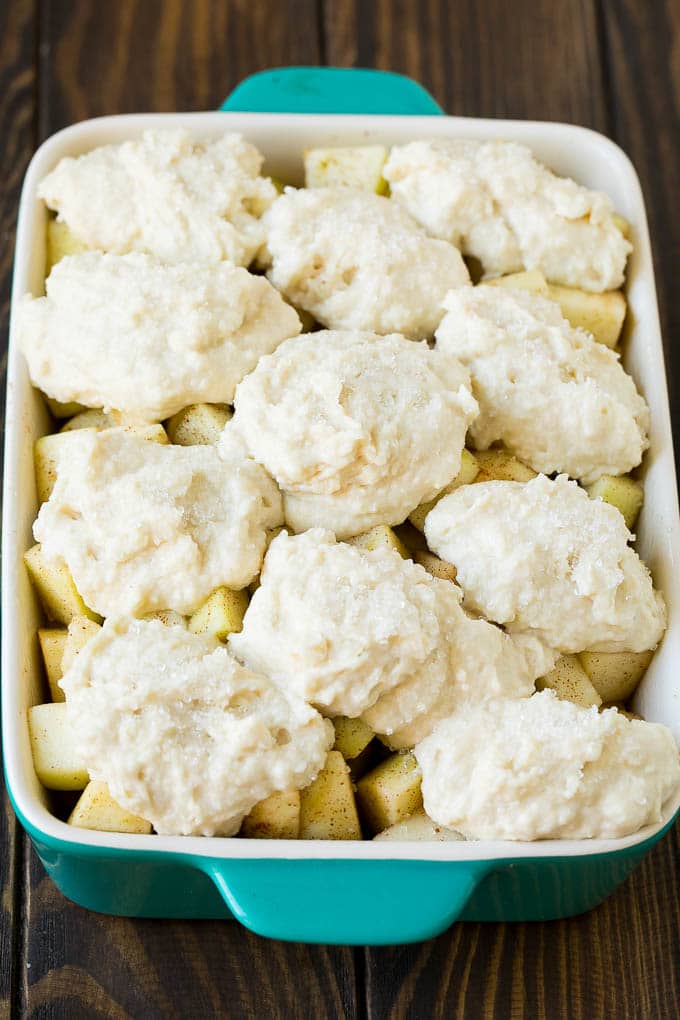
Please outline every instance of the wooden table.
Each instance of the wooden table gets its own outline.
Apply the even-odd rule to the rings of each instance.
[[[673,343],[680,330],[676,277],[680,263],[680,63],[680,4],[675,0],[512,0],[400,0],[230,0],[6,0],[0,6],[0,143],[2,147],[0,294],[3,315],[8,309],[14,225],[20,184],[31,153],[47,135],[74,121],[106,113],[214,109],[243,76],[260,69],[289,63],[387,67],[419,78],[449,113],[572,121],[606,132],[630,153],[642,178],[650,217],[672,389],[676,402],[680,360]],[[457,924],[445,935],[422,945],[381,949],[325,948],[263,941],[234,923],[138,921],[97,916],[67,903],[48,880],[6,803],[2,817],[0,980],[1,1015],[43,1018],[283,1018],[481,1018],[611,1020],[673,1017],[680,1014],[680,836],[677,828],[609,902],[580,919],[542,924]]]

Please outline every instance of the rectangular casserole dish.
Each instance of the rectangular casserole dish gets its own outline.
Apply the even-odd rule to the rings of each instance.
[[[50,427],[41,397],[34,392],[10,331],[3,531],[3,736],[7,785],[16,811],[49,875],[67,897],[93,910],[128,916],[238,919],[259,934],[287,940],[345,944],[388,944],[422,940],[445,930],[455,919],[507,921],[556,918],[583,912],[599,903],[625,878],[674,822],[680,798],[667,805],[663,821],[624,839],[575,841],[408,843],[270,841],[107,834],[70,827],[50,813],[50,794],[41,787],[33,771],[26,716],[28,707],[45,700],[36,634],[40,614],[22,562],[36,512],[32,443]],[[624,361],[652,409],[651,447],[645,458],[646,501],[638,527],[638,547],[668,601],[669,629],[637,694],[635,708],[650,720],[666,723],[680,741],[680,683],[675,666],[680,656],[680,528],[668,401],[649,238],[639,181],[628,158],[613,142],[591,131],[570,125],[445,117],[422,87],[399,76],[379,72],[330,69],[289,69],[257,75],[242,84],[225,105],[226,113],[113,116],[79,123],[52,136],[37,150],[26,175],[19,216],[13,302],[27,291],[43,292],[46,210],[35,194],[39,180],[63,157],[135,136],[148,128],[183,126],[200,137],[239,130],[266,154],[268,171],[291,183],[301,182],[303,149],[311,146],[380,142],[388,144],[435,136],[496,137],[524,142],[553,169],[610,194],[619,212],[631,222],[635,250],[629,264],[627,290],[629,305]]]

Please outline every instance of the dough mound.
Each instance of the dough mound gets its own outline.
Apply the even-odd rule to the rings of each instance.
[[[318,775],[333,740],[332,726],[295,694],[274,684],[269,678],[243,668],[216,639],[192,634],[182,627],[121,617],[110,618],[79,654],[61,682],[66,695],[68,717],[75,736],[75,749],[86,763],[92,779],[106,782],[116,802],[151,822],[158,833],[178,835],[234,835],[251,807],[274,792],[305,787]]]
[[[627,718],[613,708],[600,712],[595,707],[583,708],[545,691],[528,698],[465,705],[414,749],[423,776],[422,785],[425,811],[437,824],[458,830],[468,838],[520,840],[610,838],[622,837],[661,820],[663,804],[680,783],[680,760],[673,736],[665,726]]]
[[[552,282],[596,292],[618,288],[623,284],[627,255],[633,250],[615,221],[611,200],[602,192],[593,191],[568,178],[558,177],[536,159],[530,149],[515,142],[462,139],[439,139],[394,146],[382,173],[390,184],[392,200],[401,204],[433,236],[452,242],[464,253],[479,259],[487,278],[528,269],[539,269]]]
[[[278,196],[272,180],[259,176],[264,157],[239,134],[228,134],[211,141],[199,142],[184,130],[146,131],[139,139],[100,147],[76,158],[64,157],[39,185],[38,193],[81,243],[91,248],[123,254],[134,250],[154,254],[167,263],[190,261],[214,262],[227,260],[237,265],[249,266],[265,238],[261,216]]]
[[[639,652],[655,648],[664,633],[666,618],[663,596],[654,590],[649,571],[628,543],[631,536],[618,509],[599,500],[591,500],[583,489],[563,475],[553,481],[541,474],[527,483],[493,481],[464,486],[442,499],[426,517],[425,532],[429,548],[457,567],[457,580],[465,594],[464,605],[514,633],[528,633],[565,654],[590,649],[606,652],[625,651]]]
[[[414,507],[438,494],[458,473],[466,431],[478,408],[470,391],[468,374],[454,357],[397,335],[385,336],[347,331],[321,331],[284,342],[273,355],[263,357],[255,370],[239,385],[235,399],[235,414],[224,433],[237,432],[253,457],[269,471],[283,492],[286,521],[295,532],[318,526],[330,529],[339,537],[350,537],[379,524],[401,523]]]
[[[436,332],[437,345],[459,359],[470,370],[481,413],[471,427],[471,442],[481,450],[499,440],[523,461],[542,473],[563,472],[588,484],[604,474],[624,474],[638,465],[648,444],[649,412],[631,377],[622,368],[617,354],[565,320],[558,305],[545,297],[524,291],[482,285],[450,292],[445,301],[447,312]]]
[[[33,530],[47,557],[65,561],[85,602],[100,615],[124,614],[139,615],[168,608],[186,614],[195,611],[217,586],[242,589],[258,574],[266,546],[267,531],[282,524],[281,494],[263,468],[252,460],[232,436],[219,447],[161,445],[114,428],[99,432],[87,429],[72,433],[57,466],[57,479],[49,501],[43,504]]]
[[[328,328],[367,330],[383,334],[397,332],[414,340],[431,337],[442,316],[442,301],[448,289],[469,283],[469,274],[458,250],[446,242],[430,238],[402,207],[385,197],[347,188],[323,188],[308,190],[288,189],[265,216],[268,250],[271,263],[268,273],[271,282],[297,306],[311,313],[317,321]]]

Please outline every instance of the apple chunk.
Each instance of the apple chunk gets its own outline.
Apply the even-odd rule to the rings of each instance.
[[[332,720],[335,730],[335,737],[334,750],[339,751],[346,760],[353,760],[364,751],[375,735],[370,726],[360,718],[350,718],[343,716],[338,716]]]
[[[62,670],[64,674],[70,669],[78,654],[92,638],[98,634],[101,628],[98,623],[84,615],[78,615],[73,617],[68,626],[67,637],[62,660]]]
[[[232,416],[231,410],[225,404],[216,404],[200,403],[187,406],[168,419],[166,424],[167,432],[171,443],[184,446],[195,445],[213,445],[217,443],[226,425]]]
[[[514,289],[526,290],[549,298],[559,305],[563,316],[573,327],[582,328],[591,334],[595,340],[610,348],[615,347],[620,336],[627,311],[626,299],[622,292],[617,290],[598,293],[589,292],[579,289],[549,284],[539,270],[531,270],[507,275],[484,282],[490,285]]]
[[[536,472],[505,449],[501,448],[493,448],[483,451],[477,451],[475,455],[478,466],[478,472],[474,480],[477,483],[493,480],[525,482],[529,481],[536,476]]]
[[[88,250],[87,246],[72,232],[65,222],[53,217],[47,223],[47,276],[53,267],[65,256],[82,253]]]
[[[398,822],[374,836],[375,841],[434,841],[439,842],[464,840],[463,836],[457,831],[439,826],[426,815],[425,811],[421,809],[399,822]]]
[[[41,544],[36,544],[24,554],[24,560],[34,587],[49,620],[66,625],[70,623],[74,616],[85,616],[98,622],[101,618],[87,607],[77,590],[69,569],[63,561],[49,559],[43,554]]]
[[[589,651],[579,653],[580,662],[590,681],[605,703],[624,702],[632,695],[653,658],[654,652],[650,650],[641,653],[625,652],[608,653]]]
[[[365,146],[318,148],[306,150],[304,154],[305,186],[309,188],[332,187],[342,186],[384,194],[388,191],[388,185],[381,173],[388,156],[388,148],[378,145]]]
[[[500,287],[508,289],[517,289],[524,290],[548,296],[549,286],[545,277],[540,270],[526,270],[482,281],[487,285]]]
[[[79,827],[98,831],[149,835],[152,830],[151,823],[124,808],[113,799],[106,784],[99,781],[90,781],[86,787],[68,819],[68,824]]]
[[[409,752],[396,752],[360,779],[357,785],[357,797],[362,819],[371,833],[377,833],[403,820],[422,806],[421,783],[421,772],[414,755]]]
[[[461,455],[461,466],[457,475],[435,498],[420,505],[411,512],[408,519],[412,525],[422,532],[426,516],[439,500],[461,486],[475,481],[479,471],[477,457],[464,448]]]
[[[88,408],[76,414],[67,420],[60,430],[61,433],[87,428],[92,428],[101,429],[114,427],[119,423],[114,415],[97,408]]]
[[[68,631],[64,628],[41,628],[37,631],[52,701],[60,702],[65,700],[65,695],[58,683],[64,673],[62,666],[64,651],[68,638]]]
[[[328,754],[324,768],[310,785],[300,792],[300,839],[310,839],[361,840],[361,830],[358,817],[353,786],[349,769],[340,752],[331,750]]]
[[[572,326],[584,329],[592,335],[595,340],[610,348],[614,348],[619,340],[627,310],[626,298],[620,290],[596,293],[550,284],[548,296],[559,304],[563,315]]]
[[[593,483],[587,486],[586,490],[591,498],[600,499],[616,507],[621,513],[629,530],[633,530],[644,501],[644,490],[642,484],[629,476],[617,476],[603,475]]]
[[[449,562],[441,559],[430,552],[423,551],[419,551],[414,554],[414,561],[425,568],[424,569],[434,577],[443,580],[455,582],[457,574],[456,567]]]
[[[407,548],[391,528],[385,525],[377,525],[369,531],[353,537],[346,540],[348,544],[371,551],[382,547],[395,549],[403,558],[409,558],[410,554]]]
[[[552,689],[559,699],[570,701],[582,707],[598,706],[602,705],[602,698],[590,680],[577,655],[563,655],[557,662],[551,671],[536,682],[537,690]]]
[[[32,707],[28,711],[28,724],[34,767],[39,780],[47,788],[57,790],[81,790],[87,785],[89,778],[87,768],[73,749],[74,736],[67,714],[67,704],[63,702],[45,704]]]
[[[274,793],[256,805],[242,822],[241,835],[247,838],[272,839],[298,839],[300,831],[300,811],[301,803],[300,792],[296,790],[288,790]]]
[[[189,618],[188,625],[189,631],[196,634],[209,634],[220,640],[225,640],[230,633],[240,632],[243,625],[243,620],[248,604],[248,593],[244,590],[234,590],[224,587],[220,587],[213,592],[202,606]]]

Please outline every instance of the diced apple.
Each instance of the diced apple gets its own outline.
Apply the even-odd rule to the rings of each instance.
[[[150,834],[152,830],[151,823],[128,811],[112,798],[106,783],[98,781],[90,781],[86,787],[68,819],[68,824],[87,829],[99,831],[138,834]]]
[[[599,293],[586,292],[580,289],[548,284],[543,274],[536,269],[512,274],[485,281],[488,285],[525,290],[548,297],[559,305],[563,316],[575,327],[583,328],[592,334],[595,340],[611,348],[617,344],[621,332],[627,309],[625,297],[621,291],[611,291]]]
[[[506,450],[501,448],[494,448],[484,451],[479,451],[475,453],[479,469],[475,479],[476,483],[493,480],[526,482],[537,476],[536,472]]]
[[[443,580],[454,582],[457,574],[456,567],[449,562],[441,559],[430,552],[419,551],[414,554],[414,561],[424,567],[424,569],[434,577]]]
[[[359,780],[357,787],[357,798],[362,820],[370,831],[375,834],[405,819],[415,811],[422,807],[421,780],[421,772],[415,757],[409,752],[396,752]]]
[[[43,554],[41,544],[36,544],[24,554],[24,560],[32,582],[39,597],[48,619],[65,625],[69,624],[74,616],[86,616],[95,621],[100,621],[100,617],[86,606],[77,589],[66,564],[61,561],[50,560]]]
[[[47,225],[47,276],[52,269],[63,257],[81,253],[88,250],[87,246],[75,236],[66,223],[56,218],[51,218]]]
[[[84,429],[76,428],[44,436],[36,441],[34,449],[35,475],[38,498],[41,503],[48,500],[56,481],[59,456],[63,454],[68,456],[68,444],[73,442],[75,436],[82,435]],[[148,425],[131,425],[117,426],[128,434],[145,440],[164,444],[168,444],[168,437],[161,424],[150,424]],[[89,431],[103,431],[100,427],[87,426]]]
[[[593,686],[598,692],[603,702],[625,702],[634,692],[653,658],[654,652],[650,650],[641,653],[625,652],[604,653],[586,650],[578,654],[582,666]]]
[[[158,620],[167,626],[179,626],[187,628],[188,624],[187,618],[182,615],[178,612],[174,610],[161,610],[147,614],[145,618],[149,620]]]
[[[92,638],[98,634],[101,628],[99,624],[86,616],[79,615],[73,617],[68,626],[67,637],[62,660],[62,673],[64,674],[70,669],[78,654]]]
[[[540,270],[527,270],[498,277],[483,281],[484,284],[512,289],[519,289],[541,294],[548,296],[549,286],[545,277]]]
[[[409,558],[409,551],[391,528],[385,525],[377,525],[369,531],[346,540],[348,544],[371,551],[380,548],[392,548],[404,558]]]
[[[590,680],[576,655],[563,655],[557,662],[552,670],[535,683],[538,690],[551,689],[560,699],[570,701],[582,707],[598,706],[602,704],[602,698]]]
[[[350,718],[340,715],[332,720],[335,730],[335,737],[334,750],[339,751],[346,760],[356,758],[368,746],[375,734],[369,725],[359,718]]]
[[[43,394],[45,401],[50,411],[54,418],[59,419],[70,418],[85,410],[84,406],[76,402],[62,402]]]
[[[425,811],[421,809],[399,822],[398,822],[374,836],[374,840],[383,841],[435,841],[439,842],[450,841],[459,841],[465,838],[457,831],[439,826],[426,815]]]
[[[39,504],[48,500],[56,482],[57,472],[57,463],[59,451],[63,449],[63,438],[61,433],[43,436],[36,441],[34,448],[34,457],[36,485]]]
[[[426,516],[439,500],[461,486],[475,481],[479,471],[477,456],[464,448],[461,455],[461,465],[458,475],[434,499],[421,504],[410,514],[408,519],[412,525],[422,532]]]
[[[274,793],[257,804],[243,821],[241,829],[241,835],[247,838],[272,839],[298,839],[300,834],[300,810],[301,800],[299,791],[295,790]]]
[[[185,446],[196,445],[213,445],[217,443],[227,423],[232,418],[232,410],[223,404],[214,404],[200,403],[190,405],[179,411],[168,420],[166,425],[168,437],[173,444]]]
[[[220,587],[213,592],[202,606],[189,618],[188,628],[192,633],[212,635],[220,640],[225,640],[229,634],[239,632],[242,628],[244,615],[248,606],[248,593],[244,590],[235,591],[225,587]]]
[[[300,792],[300,839],[310,839],[361,840],[361,830],[356,805],[354,791],[349,769],[340,752],[332,750],[328,754],[324,767],[312,784]]]
[[[610,348],[615,347],[620,336],[627,310],[626,298],[621,291],[611,291],[599,293],[592,293],[577,289],[554,285],[549,286],[549,297],[559,304],[563,315],[572,326],[584,329],[593,335],[595,340]]]
[[[456,477],[447,488],[452,490],[466,484],[469,484],[475,480],[479,470],[479,463],[476,455],[464,448],[461,453],[461,464],[459,472]]]
[[[644,490],[642,484],[629,476],[616,476],[604,475],[590,485],[586,486],[586,490],[592,499],[600,499],[616,507],[621,513],[629,530],[633,530],[644,500]]]
[[[387,194],[388,186],[382,175],[382,171],[388,156],[387,148],[378,144],[352,147],[339,147],[308,149],[304,153],[305,187],[312,188],[344,186],[383,194]]]
[[[167,434],[162,424],[158,423],[150,424],[122,424],[115,426],[121,431],[128,435],[135,437],[139,439],[157,443],[161,445],[169,445],[169,440]]]
[[[61,433],[87,428],[105,429],[106,428],[115,427],[118,423],[114,415],[103,411],[103,409],[89,408],[76,414],[63,425],[60,430]]]
[[[63,674],[62,664],[64,651],[68,637],[68,631],[63,628],[39,628],[38,635],[51,696],[53,702],[61,702],[65,700],[65,695],[58,683]]]
[[[73,748],[74,744],[73,734],[67,715],[67,705],[63,702],[45,704],[32,707],[28,711],[28,723],[34,767],[38,778],[46,788],[58,790],[83,790],[89,780],[87,769]]]
[[[632,232],[632,228],[630,222],[620,214],[614,213],[612,218],[616,227],[626,238],[630,238]]]

